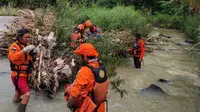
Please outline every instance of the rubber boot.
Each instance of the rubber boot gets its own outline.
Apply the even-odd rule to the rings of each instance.
[[[18,99],[17,101],[13,100],[14,105],[15,104],[18,104],[19,103]]]
[[[20,99],[16,101],[14,99],[13,102],[15,104],[20,103],[22,100],[22,98],[20,98]]]
[[[20,104],[18,108],[18,112],[25,112],[27,104]]]

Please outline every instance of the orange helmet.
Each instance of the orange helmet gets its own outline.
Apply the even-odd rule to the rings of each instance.
[[[95,49],[93,45],[89,43],[84,43],[82,44],[74,50],[74,53],[78,55],[89,56],[91,56],[98,57],[98,53],[99,54]]]
[[[92,26],[92,22],[89,20],[88,19],[85,23],[86,27],[88,28]]]
[[[79,24],[77,28],[81,29],[79,30],[84,30],[85,28],[86,27],[82,24]]]

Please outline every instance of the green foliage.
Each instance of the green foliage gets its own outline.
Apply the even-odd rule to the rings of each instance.
[[[32,9],[39,8],[45,8],[51,5],[56,5],[56,0],[1,0],[0,5],[9,5],[9,4],[13,7],[18,7],[23,8],[27,7],[25,8],[34,8]]]
[[[162,8],[163,9],[159,12],[166,14],[173,15],[177,15],[186,16],[191,14],[192,12],[192,11],[187,1],[185,0],[181,0],[165,1],[161,1],[163,0],[157,2],[160,3]]]
[[[104,7],[111,8],[115,7],[118,3],[118,1],[116,0],[98,0],[97,3],[98,6]]]
[[[83,16],[87,15],[93,23],[100,27],[103,31],[108,30],[106,31],[115,30],[124,30],[128,29],[132,31],[133,32],[139,32],[143,34],[147,34],[150,30],[150,25],[145,17],[142,16],[139,12],[135,11],[133,7],[130,7],[118,6],[111,9],[105,8],[96,7],[86,8],[82,8],[80,14],[81,12],[81,16],[79,17],[85,17]]]
[[[86,19],[87,19],[87,16],[82,16],[80,15],[85,15],[86,11],[85,13],[86,9],[84,7],[80,8],[76,8],[75,6],[68,8],[68,3],[61,3],[57,8],[56,21],[54,26],[54,30],[56,34],[57,39],[57,43],[56,50],[54,50],[56,54],[61,55],[64,51],[69,53],[73,51],[74,50],[70,48],[69,45],[70,40],[69,39],[71,30],[75,27],[75,24],[78,24],[77,20]],[[113,42],[107,37],[103,37],[102,39],[92,40],[88,40],[88,42],[93,44],[99,53],[99,58],[105,65],[107,69],[108,76],[111,80],[113,88],[114,90],[115,88],[116,92],[119,92],[122,97],[126,92],[125,90],[121,89],[120,85],[124,83],[119,83],[124,80],[117,77],[116,68],[121,66],[125,65],[126,60],[119,56],[113,56],[112,53],[113,50],[118,50],[123,48],[125,46],[118,44],[120,43]],[[104,11],[102,7],[102,9],[98,8],[99,11]],[[95,19],[95,15],[93,12],[94,17]],[[90,18],[91,16],[92,15],[88,15]],[[107,9],[106,9],[106,10],[110,11]],[[88,10],[88,11],[92,12],[89,10]],[[97,17],[100,15],[96,16]]]
[[[158,14],[152,16],[152,21],[153,25],[160,27],[167,28],[173,28],[182,29],[183,25],[183,22],[184,20],[182,16],[171,15],[159,13],[156,13]]]
[[[13,8],[9,5],[7,6],[0,7],[0,16],[16,16],[17,15],[17,11],[18,9],[17,8]]]
[[[57,12],[56,15],[56,19],[53,30],[55,31],[57,39],[57,43],[60,43],[58,44],[57,44],[56,48],[55,53],[59,55],[62,53],[67,49],[65,48],[69,48],[70,44],[70,33],[75,26],[75,20],[79,19],[78,18],[78,10],[75,8],[66,8],[67,4],[68,3],[65,3],[61,4],[57,7],[56,12]]]
[[[111,77],[116,75],[112,73],[114,68],[115,70],[116,68],[122,66],[120,65],[125,65],[126,60],[121,57],[117,56],[113,56],[112,54],[112,50],[113,51],[117,50],[122,49],[126,46],[124,45],[120,45],[119,43],[115,42],[114,42],[110,39],[107,37],[102,37],[104,38],[93,40],[89,40],[88,42],[93,44],[98,51],[100,55],[99,56],[100,60],[102,60],[108,68],[112,68],[107,70],[111,72],[108,72],[108,76]]]
[[[122,89],[120,89],[120,86],[124,84],[126,82],[118,77],[117,79],[116,79],[111,82],[112,88],[112,90],[116,90],[114,91],[120,93],[120,96],[123,97],[124,95],[128,95],[127,91]]]
[[[151,9],[152,11],[152,13],[154,13],[158,11],[161,11],[162,10],[161,3],[159,3],[160,0],[134,0],[136,1],[133,0],[132,5],[133,5],[137,8],[135,9],[139,9],[140,10],[145,8],[146,9]],[[163,1],[170,1],[168,0],[161,0]],[[125,1],[127,0],[122,0]]]
[[[139,32],[145,35],[146,34],[151,30],[150,25],[148,25],[147,19],[140,14],[139,12],[133,10],[135,9],[131,7],[125,7],[119,6],[112,9],[96,7],[89,8],[81,7],[78,8],[75,6],[69,8],[67,2],[60,2],[63,4],[60,4],[57,8],[57,13],[56,17],[57,17],[54,29],[56,33],[58,43],[65,43],[67,47],[68,45],[69,47],[69,38],[71,30],[78,24],[82,21],[89,19],[95,24],[100,27],[103,31],[116,30],[124,30],[128,29],[132,31],[133,32]],[[58,44],[57,47],[62,49],[63,44]],[[120,12],[122,13],[117,13]]]
[[[187,37],[192,39],[196,41],[199,41],[200,31],[200,16],[196,16],[192,17],[191,16],[187,18],[184,23],[184,31]]]

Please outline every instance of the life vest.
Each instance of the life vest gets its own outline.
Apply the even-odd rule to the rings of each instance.
[[[141,51],[141,46],[139,45],[141,41],[142,40],[138,41],[138,43],[136,43],[133,47],[133,55],[137,57],[140,57]]]
[[[106,101],[106,98],[109,85],[109,81],[107,79],[107,74],[105,68],[105,66],[104,65],[100,63],[100,66],[97,68],[92,67],[94,66],[88,65],[87,64],[88,69],[89,67],[93,73],[95,77],[95,84],[93,90],[89,93],[91,93],[92,99],[97,106],[96,110],[97,108],[98,110],[98,108],[101,104],[102,103]]]
[[[107,79],[107,74],[105,68],[103,64],[100,64],[98,68],[94,68],[94,67],[90,65],[85,65],[89,68],[90,68],[93,73],[95,77],[95,83],[92,91],[87,92],[88,95],[83,97],[85,98],[83,100],[82,97],[78,98],[75,101],[78,107],[79,105],[80,107],[78,109],[79,112],[97,112],[98,108],[100,107],[102,103],[107,102],[106,97],[108,89],[109,83],[109,81]],[[72,85],[71,84],[67,84],[65,87],[65,92],[64,96],[66,101],[68,101],[68,100],[71,90]],[[85,91],[81,91],[84,92],[79,94],[85,94]],[[104,108],[108,109],[107,106],[107,105],[105,105],[106,107]]]
[[[32,58],[28,53],[25,53],[20,60],[21,64],[14,64],[14,62],[10,61],[10,65],[12,73],[13,72],[17,72],[17,75],[19,75],[23,77],[28,77],[29,73],[31,73],[33,65]],[[25,46],[23,46],[18,42],[17,41],[12,44],[14,44],[18,45],[21,51],[24,47]],[[23,75],[21,75],[21,73],[24,74],[28,75],[27,76]]]

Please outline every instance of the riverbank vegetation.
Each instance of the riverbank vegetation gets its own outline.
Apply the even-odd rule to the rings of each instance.
[[[0,15],[17,15],[16,11],[18,8],[21,9],[27,8],[33,10],[40,8],[45,9],[49,8],[52,10],[54,10],[56,18],[52,30],[54,31],[57,38],[57,44],[55,48],[55,55],[60,55],[64,52],[72,52],[72,49],[70,47],[69,38],[71,30],[78,24],[83,21],[89,19],[95,24],[101,28],[104,34],[103,39],[97,40],[91,40],[90,42],[94,44],[97,49],[100,53],[100,59],[104,62],[108,69],[108,73],[112,80],[117,83],[112,83],[113,87],[115,87],[116,91],[120,92],[122,97],[125,92],[123,89],[118,88],[124,81],[117,76],[115,71],[117,67],[125,66],[125,60],[121,57],[117,55],[113,56],[111,51],[117,50],[128,49],[128,44],[119,44],[119,42],[109,40],[115,37],[107,37],[105,32],[110,32],[114,31],[116,32],[125,31],[130,32],[129,38],[132,38],[132,34],[140,32],[145,38],[151,30],[153,26],[167,28],[173,28],[180,29],[185,32],[186,36],[191,39],[193,39],[196,43],[200,42],[199,36],[200,36],[199,28],[200,28],[199,6],[199,2],[192,2],[195,4],[191,4],[191,2],[196,0],[173,0],[175,1],[167,0],[139,0],[135,1],[129,0],[75,0],[17,0],[14,1],[10,0],[3,0],[0,4],[1,8],[0,11]]]

